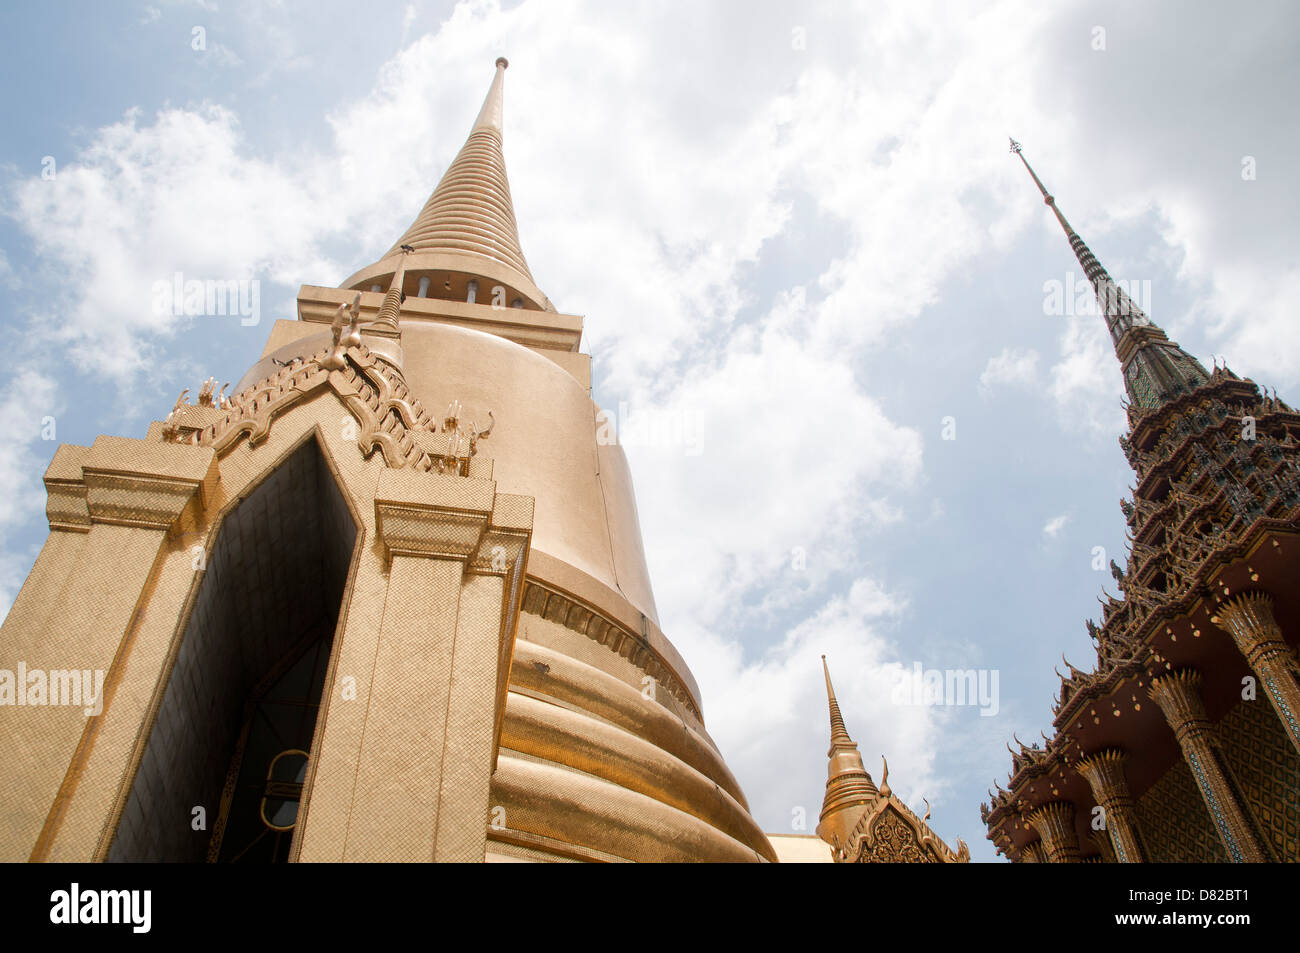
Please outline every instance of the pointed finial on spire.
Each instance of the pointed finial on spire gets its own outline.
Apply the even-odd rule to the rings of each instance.
[[[833,688],[825,655],[821,655],[822,659],[829,706],[832,737],[832,746],[842,742],[851,743],[851,739],[847,732]]]
[[[471,131],[482,128],[492,129],[499,133],[503,132],[503,83],[504,73],[509,64],[505,57],[498,57],[495,62],[496,72],[488,93],[478,116]]]
[[[1054,197],[1049,193],[1024,156],[1021,144],[1014,139],[1010,139],[1011,145],[1010,151],[1018,156],[1028,171],[1043,197],[1045,204],[1051,208],[1068,236],[1074,235],[1073,230],[1060,211],[1056,207]]]
[[[1209,375],[1196,360],[1171,342],[1121,286],[1117,285],[1083,240],[1072,228],[1023,154],[1021,144],[1011,139],[1011,152],[1018,156],[1063,229],[1076,256],[1094,290],[1124,374],[1124,382],[1130,401],[1126,408],[1135,404],[1148,409],[1209,380]],[[1135,364],[1135,355],[1141,349],[1145,358]]]

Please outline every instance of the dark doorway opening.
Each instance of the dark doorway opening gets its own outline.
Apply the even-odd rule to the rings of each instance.
[[[209,555],[195,603],[108,857],[108,861],[203,861],[270,862],[287,860],[348,572],[357,534],[356,524],[315,440],[308,438],[227,515]]]

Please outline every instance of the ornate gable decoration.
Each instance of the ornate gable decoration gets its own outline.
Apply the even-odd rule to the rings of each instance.
[[[964,842],[958,840],[959,850],[956,854],[899,800],[892,795],[879,799],[873,809],[863,816],[850,836],[848,848],[843,850],[843,861],[855,863],[964,863],[969,861],[969,851]]]
[[[849,835],[847,846],[836,848],[836,861],[851,863],[969,863],[969,848],[961,839],[957,840],[958,849],[955,853],[926,823],[931,816],[927,800],[925,818],[918,818],[892,791],[888,783],[888,766],[885,760],[879,796],[860,818]]]
[[[480,431],[474,422],[462,423],[460,401],[452,401],[440,427],[409,390],[399,369],[372,353],[360,338],[358,293],[351,306],[340,305],[332,326],[333,344],[306,359],[296,358],[273,375],[228,398],[222,393],[214,400],[212,380],[205,382],[196,405],[187,403],[188,390],[182,392],[166,421],[162,436],[169,442],[212,447],[220,457],[246,435],[252,447],[266,440],[275,417],[328,387],[355,418],[357,445],[367,459],[378,449],[388,467],[467,475],[479,440],[487,437],[496,421],[489,410],[490,426]]]
[[[876,811],[872,813],[870,826],[863,836],[856,839],[854,863],[914,863],[937,862],[941,859],[933,850],[923,851],[916,828],[890,802],[882,802]]]

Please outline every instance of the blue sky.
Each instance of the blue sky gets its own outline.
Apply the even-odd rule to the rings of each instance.
[[[538,283],[560,310],[582,315],[601,406],[699,426],[699,446],[627,446],[661,621],[702,684],[706,721],[766,830],[789,831],[800,807],[814,824],[822,793],[828,732],[818,656],[828,654],[847,723],[878,781],[880,754],[890,757],[890,783],[950,841],[963,836],[977,860],[994,857],[977,815],[987,787],[1010,766],[1004,742],[1048,729],[1060,655],[1087,669],[1095,659],[1084,626],[1110,576],[1091,567],[1094,546],[1124,564],[1121,499],[1133,480],[1120,451],[1122,382],[1099,317],[1047,313],[1045,283],[1083,280],[1067,243],[1005,141],[1014,134],[1072,222],[1115,277],[1148,283],[1150,316],[1207,366],[1213,355],[1295,400],[1300,339],[1290,312],[1300,286],[1297,78],[1290,47],[1300,16],[1285,4],[991,3],[953,9],[921,3],[648,5],[549,3],[216,3],[54,4],[0,9],[7,79],[0,103],[0,315],[11,353],[0,379],[0,611],[6,611],[46,535],[41,477],[58,442],[89,444],[99,432],[137,436],[208,375],[234,382],[260,353],[273,318],[290,317],[299,284],[333,285],[379,256],[406,227],[465,138],[500,53],[508,56],[505,147],[524,250]],[[175,274],[261,282],[261,322],[153,315],[148,289]],[[896,705],[890,689],[914,665],[998,672],[998,709]],[[41,439],[44,418],[55,418],[56,440]]]

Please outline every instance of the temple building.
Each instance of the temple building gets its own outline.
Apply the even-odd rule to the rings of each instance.
[[[1218,364],[1209,372],[1154,325],[1098,262],[1012,141],[1013,147],[1061,226],[1096,293],[1122,369],[1127,398],[1128,431],[1119,441],[1137,477],[1132,499],[1121,502],[1130,544],[1126,568],[1110,563],[1120,596],[1106,596],[1101,624],[1087,623],[1098,654],[1091,672],[1069,667],[1053,710],[1053,736],[1044,743],[1013,748],[1011,776],[981,809],[991,842],[1010,860],[1032,862],[1300,861],[1300,614],[1300,415],[1277,397]]]

